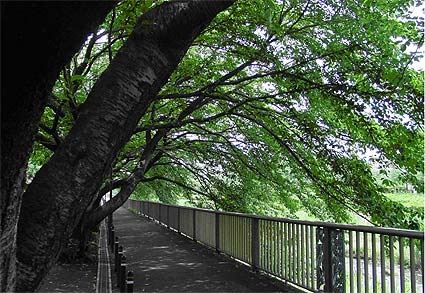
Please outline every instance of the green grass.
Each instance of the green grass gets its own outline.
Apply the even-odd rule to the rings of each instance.
[[[419,209],[424,209],[425,205],[425,194],[403,193],[388,193],[384,195],[393,201],[398,202],[407,207],[411,207]],[[315,221],[319,221],[319,219],[313,216],[309,215],[306,211],[301,210],[296,213],[298,218],[302,220]],[[353,214],[352,217],[353,221],[352,224],[363,225],[371,225],[366,221],[357,215]]]
[[[408,207],[422,208],[423,209],[425,205],[425,198],[424,194],[403,193],[387,193],[389,194],[385,194],[387,198],[400,203]]]

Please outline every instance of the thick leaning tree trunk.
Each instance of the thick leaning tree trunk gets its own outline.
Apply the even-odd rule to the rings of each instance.
[[[178,64],[195,38],[220,11],[228,7],[233,1],[177,1],[166,3],[153,9],[140,18],[132,34],[94,86],[85,103],[81,108],[77,121],[64,142],[59,147],[49,162],[42,167],[25,193],[18,225],[17,251],[18,263],[18,276],[17,291],[34,291],[57,258],[63,245],[79,222],[85,209],[100,186],[109,166],[120,150],[129,139],[140,118]]]
[[[95,31],[115,4],[115,1],[103,2],[63,2],[59,3],[47,2],[28,2],[1,1],[2,82],[1,117],[1,181],[0,216],[0,292],[6,292],[13,291],[15,287],[16,273],[16,245],[17,225],[21,203],[26,168],[33,144],[39,121],[54,83],[58,76],[60,71],[70,60],[84,42],[88,34]]]

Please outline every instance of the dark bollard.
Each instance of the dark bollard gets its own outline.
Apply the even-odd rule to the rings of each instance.
[[[127,287],[127,291],[125,291],[131,293],[133,292],[134,282],[134,275],[132,271],[129,271],[127,275],[127,282],[126,280]]]
[[[118,240],[118,237],[115,237],[114,245],[112,249],[112,253],[113,251],[116,258],[117,255],[119,242]]]
[[[116,251],[115,258],[115,262],[114,271],[118,273],[119,272],[118,268],[120,267],[121,259],[123,252],[123,247],[121,246],[120,245]]]
[[[120,292],[125,292],[126,290],[126,259],[125,255],[122,255],[121,260],[119,278],[117,279],[119,279],[118,283],[120,288]]]
[[[114,243],[115,235],[114,226],[112,225],[110,233],[110,237],[111,243],[110,241],[110,246],[113,251],[114,247],[115,241]]]
[[[110,247],[112,247],[114,243],[112,242],[114,242],[114,238],[112,236],[113,225],[109,225],[108,223],[107,230],[107,242]]]

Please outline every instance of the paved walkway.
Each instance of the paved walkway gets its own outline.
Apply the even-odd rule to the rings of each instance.
[[[124,249],[127,260],[128,270],[134,271],[134,292],[292,292],[300,292],[263,275],[253,273],[249,268],[211,250],[181,235],[142,217],[133,214],[124,208],[120,208],[114,214],[114,221],[115,233]],[[115,284],[115,274],[113,274],[113,281]]]

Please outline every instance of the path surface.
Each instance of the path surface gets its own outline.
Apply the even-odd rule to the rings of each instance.
[[[97,264],[58,264],[54,267],[53,267],[44,281],[38,292],[42,293],[61,292],[95,293],[96,286]]]
[[[135,215],[123,208],[119,208],[114,214],[114,222],[115,232],[119,239],[120,244],[124,247],[125,255],[127,259],[128,269],[134,272],[134,292],[292,292],[300,292],[263,275],[255,274],[249,268],[211,250],[183,236],[143,217]],[[115,283],[115,273],[112,278]]]

